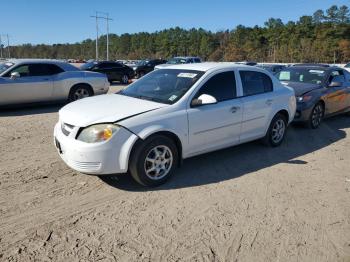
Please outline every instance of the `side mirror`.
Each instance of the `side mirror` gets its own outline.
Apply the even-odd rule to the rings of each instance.
[[[215,104],[217,103],[217,101],[213,96],[206,94],[201,94],[197,99],[193,99],[191,103],[192,108],[193,107],[196,107],[204,105]]]
[[[334,81],[332,81],[329,85],[329,87],[341,87],[342,86],[342,82]]]
[[[20,74],[17,72],[12,72],[10,76],[10,79],[14,80],[18,78],[20,78]]]

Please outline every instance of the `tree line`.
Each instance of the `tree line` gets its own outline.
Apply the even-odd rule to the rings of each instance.
[[[350,61],[350,12],[347,6],[333,6],[326,10],[318,10],[311,16],[301,16],[299,20],[283,23],[281,19],[271,18],[262,26],[247,27],[240,24],[232,30],[213,32],[200,28],[193,28],[188,30],[177,27],[151,33],[143,32],[132,34],[110,34],[110,59],[123,59],[166,58],[176,56],[200,56],[203,60],[216,61],[240,61],[247,60],[261,62],[309,62],[338,63]],[[91,59],[95,57],[95,40],[87,39],[81,42],[72,44],[55,44],[51,45],[41,44],[37,45],[25,44],[11,47],[11,55],[16,58],[20,58]],[[99,44],[99,54],[106,55],[106,36],[102,35],[98,40]]]

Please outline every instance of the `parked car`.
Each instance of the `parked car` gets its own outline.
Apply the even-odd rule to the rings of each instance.
[[[256,62],[250,61],[243,61],[241,62],[236,62],[236,64],[245,65],[251,66],[255,66],[258,64]]]
[[[292,66],[299,67],[311,66],[322,67],[330,67],[330,65],[329,64],[313,63],[301,63],[297,64],[293,64]]]
[[[155,69],[165,68],[166,67],[177,64],[187,64],[196,63],[200,63],[202,62],[200,58],[198,57],[175,57],[170,59],[164,64],[163,64],[155,66]]]
[[[5,105],[51,101],[56,100],[66,100],[73,101],[90,96],[107,93],[109,88],[107,78],[102,74],[91,72],[85,72],[67,63],[54,60],[25,59],[23,60],[11,60],[6,62],[0,63],[0,105]]]
[[[118,81],[122,83],[123,84],[128,84],[129,80],[133,78],[135,74],[132,68],[120,63],[111,61],[93,61],[95,62],[87,63],[85,64],[80,67],[80,69],[84,70],[97,72],[106,74],[109,82],[111,83],[114,81]]]
[[[317,128],[321,123],[323,118],[337,114],[347,112],[350,110],[350,73],[341,68],[333,67],[297,66],[299,67],[290,67],[284,69],[275,76],[284,84],[294,89],[297,99],[297,109],[295,117],[295,122],[304,122],[311,128]]]
[[[346,70],[349,72],[350,72],[350,63],[349,63],[345,65],[344,68]]]
[[[264,69],[272,73],[272,74],[276,74],[285,68],[285,66],[284,65],[274,64],[258,64],[260,65],[256,65],[256,66]]]
[[[59,120],[54,129],[55,143],[61,157],[71,168],[84,173],[97,175],[129,172],[136,181],[145,186],[156,186],[166,181],[183,159],[208,152],[262,138],[265,143],[271,146],[277,146],[282,143],[288,124],[293,120],[296,107],[295,95],[293,89],[284,86],[274,77],[264,70],[253,67],[215,63],[177,65],[153,71],[130,85],[119,93],[81,100],[63,107],[59,112]]]
[[[153,59],[151,60],[142,60],[137,63],[133,68],[134,71],[137,78],[139,78],[150,72],[154,70],[154,67],[161,64],[165,64],[167,62],[166,60],[158,59]]]

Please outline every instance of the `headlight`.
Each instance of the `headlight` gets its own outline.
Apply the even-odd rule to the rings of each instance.
[[[312,99],[312,96],[308,95],[305,95],[303,96],[295,98],[297,99],[297,102],[306,102]]]
[[[136,71],[137,69],[137,67],[133,67],[133,70]]]
[[[120,128],[119,126],[112,124],[97,124],[99,125],[94,125],[86,128],[81,131],[77,139],[80,141],[88,143],[94,143],[106,141],[110,139],[115,133],[117,133]]]

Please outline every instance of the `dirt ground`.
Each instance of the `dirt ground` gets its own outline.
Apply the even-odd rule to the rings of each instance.
[[[53,127],[58,118],[57,112],[61,105],[53,105],[0,111],[0,261],[350,261],[350,117],[341,116],[327,120],[319,130],[308,130],[299,126],[292,126],[289,130],[286,141],[281,147],[272,149],[255,142],[188,159],[168,183],[158,188],[149,189],[140,187],[127,175],[103,177],[88,176],[73,171],[62,162],[53,144]]]

